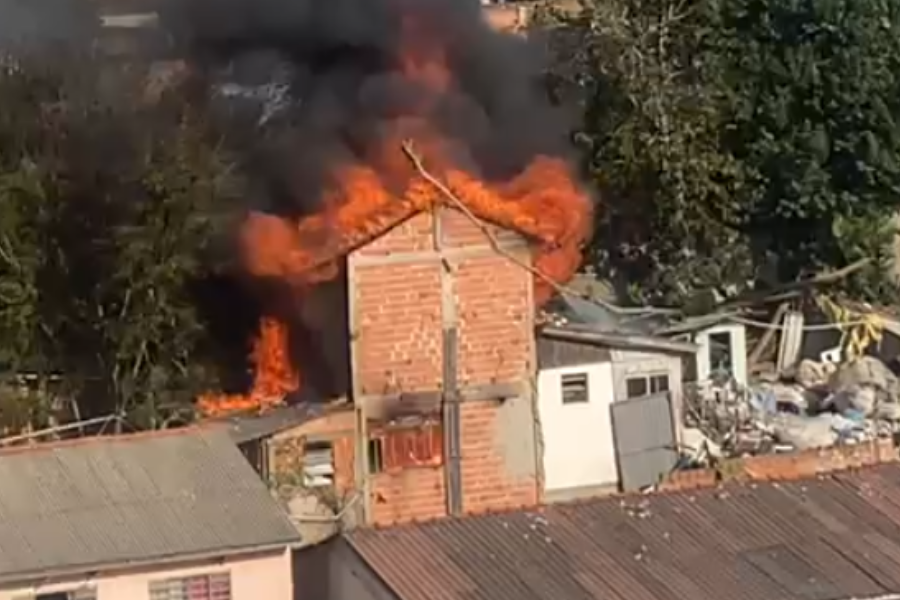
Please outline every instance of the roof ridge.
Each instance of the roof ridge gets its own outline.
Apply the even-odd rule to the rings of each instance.
[[[28,454],[93,444],[106,444],[135,442],[147,439],[154,439],[198,433],[218,432],[215,428],[195,424],[190,426],[168,429],[140,431],[109,435],[93,435],[61,440],[56,440],[45,442],[4,446],[0,438],[0,458],[7,456],[21,454]]]

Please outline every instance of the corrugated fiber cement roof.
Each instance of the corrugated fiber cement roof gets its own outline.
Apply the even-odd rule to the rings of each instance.
[[[0,452],[0,582],[55,572],[71,572],[96,566],[113,566],[287,544],[297,541],[298,533],[263,483],[224,431],[189,430],[157,434],[100,438]]]

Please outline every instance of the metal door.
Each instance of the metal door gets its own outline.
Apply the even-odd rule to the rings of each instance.
[[[615,402],[611,407],[612,423],[621,486],[624,491],[638,490],[657,483],[671,471],[677,460],[677,448],[673,423],[671,399],[669,393],[662,393]]]

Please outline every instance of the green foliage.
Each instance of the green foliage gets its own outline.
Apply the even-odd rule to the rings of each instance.
[[[728,95],[723,110],[730,121],[724,147],[743,163],[752,181],[738,197],[746,216],[746,229],[777,257],[780,278],[791,279],[809,270],[847,261],[863,224],[872,225],[863,238],[878,238],[878,225],[900,207],[900,130],[896,119],[900,116],[900,70],[900,4],[894,0],[754,0],[722,0],[716,10],[721,37],[715,51],[727,85]],[[849,239],[840,235],[853,232]]]
[[[585,147],[586,169],[601,191],[602,205],[599,213],[594,261],[636,301],[673,303],[685,299],[694,289],[712,286],[742,286],[752,278],[746,245],[732,225],[738,211],[731,197],[741,181],[740,165],[719,150],[718,140],[722,125],[717,109],[720,91],[703,67],[703,49],[708,34],[694,7],[681,2],[641,0],[617,0],[586,4],[579,16],[562,20],[569,34],[556,36],[567,45],[557,49],[557,90],[568,91],[581,103],[585,119],[576,139]]]
[[[900,0],[598,0],[587,2],[578,16],[561,17],[569,42],[558,47],[553,86],[558,98],[579,100],[584,120],[579,136],[585,147],[587,168],[604,196],[595,246],[597,263],[634,290],[641,300],[679,301],[700,287],[734,292],[744,286],[784,282],[828,267],[840,267],[862,256],[878,258],[871,269],[848,282],[853,291],[866,297],[892,295],[886,249],[895,232],[888,222],[900,206],[900,148],[898,76]]]
[[[199,350],[205,340],[191,286],[206,274],[204,259],[211,243],[225,231],[227,214],[237,189],[228,160],[204,119],[176,96],[149,104],[142,99],[143,79],[128,69],[78,62],[57,70],[22,69],[0,78],[0,100],[5,108],[0,123],[0,359],[12,371],[62,372],[70,396],[81,399],[83,414],[115,412],[127,413],[138,426],[157,426],[171,414],[189,410],[195,392],[215,383]]]

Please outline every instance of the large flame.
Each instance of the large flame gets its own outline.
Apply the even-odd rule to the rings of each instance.
[[[404,220],[439,203],[452,206],[457,201],[464,203],[468,212],[486,222],[519,232],[534,242],[535,300],[540,305],[552,295],[555,282],[566,282],[581,263],[581,246],[591,232],[591,201],[573,180],[569,165],[560,159],[539,155],[518,176],[502,184],[487,183],[448,160],[455,140],[440,138],[427,124],[427,99],[414,115],[395,121],[392,136],[383,145],[377,159],[364,163],[334,165],[335,184],[323,200],[323,211],[298,221],[258,212],[251,213],[241,229],[241,243],[245,268],[253,275],[287,282],[301,300],[304,288],[336,277],[341,257],[379,237]],[[254,386],[245,396],[204,396],[198,406],[207,416],[248,409],[262,409],[280,403],[285,394],[298,389],[301,379],[288,354],[288,325],[271,317],[263,319],[252,357],[255,369]],[[410,17],[405,20],[398,67],[405,77],[427,88],[435,99],[455,84],[439,37],[422,25],[422,21]],[[454,193],[451,199],[423,177],[403,150],[404,140],[412,140],[428,171]],[[398,193],[395,182],[406,181],[405,189]]]

